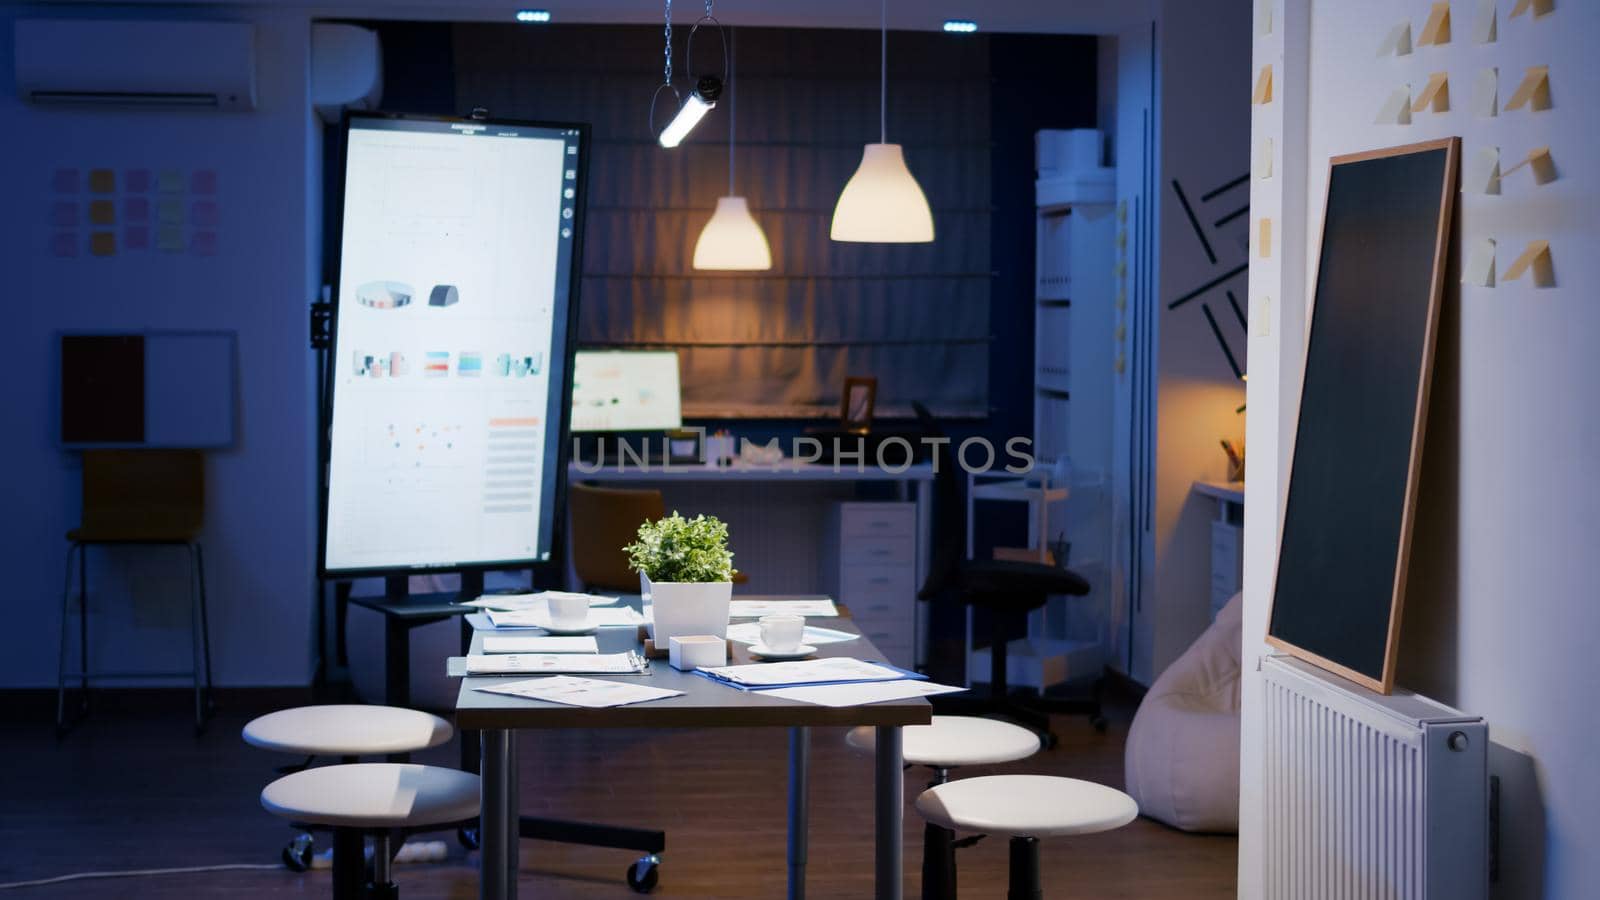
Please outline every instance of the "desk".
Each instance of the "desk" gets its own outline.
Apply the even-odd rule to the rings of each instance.
[[[480,899],[511,900],[517,896],[517,737],[522,729],[568,728],[789,727],[788,898],[803,900],[807,846],[809,738],[811,726],[876,726],[877,732],[875,779],[876,897],[880,900],[901,900],[903,789],[901,726],[931,723],[931,705],[921,698],[856,707],[833,708],[780,699],[757,692],[743,692],[670,667],[664,660],[652,664],[651,686],[686,692],[682,696],[608,709],[587,709],[475,691],[497,678],[463,678],[456,706],[456,723],[460,729],[482,731],[482,777]],[[853,641],[821,645],[818,655],[880,660],[884,658],[865,637]],[[601,652],[619,652],[639,646],[635,629],[605,628],[597,636]],[[732,664],[751,661],[741,645],[736,644]],[[827,621],[828,627],[855,630],[850,619]],[[481,652],[482,633],[473,636],[472,652]],[[637,596],[625,601],[638,608]]]
[[[896,473],[868,465],[807,464],[788,459],[769,465],[736,464],[725,469],[697,464],[603,465],[575,462],[569,464],[568,480],[661,489],[668,510],[716,515],[728,524],[735,564],[754,560],[745,571],[751,582],[740,591],[755,594],[829,594],[854,609],[859,627],[898,665],[915,668],[926,661],[925,615],[915,593],[926,580],[929,563],[934,473],[932,463],[916,464]],[[893,512],[886,503],[853,502],[874,497],[904,503]],[[860,538],[879,538],[885,543],[871,545]],[[577,585],[575,573],[568,570],[568,584]]]

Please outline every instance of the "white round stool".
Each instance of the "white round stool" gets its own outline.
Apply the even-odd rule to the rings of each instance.
[[[1038,838],[1110,831],[1132,822],[1138,815],[1137,803],[1122,791],[1079,779],[1033,775],[1000,775],[958,780],[928,789],[916,799],[916,809],[928,821],[950,829],[1006,835],[1010,837],[1009,900],[1041,900],[1038,861]]]
[[[453,736],[452,725],[442,718],[422,711],[386,706],[349,704],[296,707],[267,714],[251,721],[243,728],[243,738],[248,743],[261,748],[298,755],[338,757],[347,761],[359,756],[415,752],[443,744]]]
[[[1041,743],[1035,732],[1009,722],[979,717],[934,715],[930,725],[907,726],[902,729],[902,756],[905,763],[930,767],[935,771],[930,788],[946,783],[950,769],[962,766],[993,765],[1025,759],[1040,751]],[[930,822],[925,825],[922,868],[922,900],[955,900],[957,893],[956,849],[977,841],[975,837],[957,841],[952,829]],[[874,753],[876,731],[872,726],[853,728],[846,736],[847,745],[869,754]]]
[[[261,803],[267,810],[298,825],[327,827],[333,830],[333,878],[335,899],[366,897],[381,900],[399,896],[390,876],[390,834],[463,822],[479,815],[480,787],[478,775],[451,769],[411,764],[369,763],[336,765],[307,769],[278,778],[261,791]],[[370,884],[365,877],[364,836],[373,836],[372,871]]]

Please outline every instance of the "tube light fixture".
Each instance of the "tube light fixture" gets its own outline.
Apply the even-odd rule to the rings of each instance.
[[[975,33],[978,29],[977,22],[969,20],[959,20],[954,19],[943,22],[943,31],[950,33]]]
[[[675,148],[714,106],[722,91],[722,80],[715,76],[706,76],[701,78],[695,88],[689,95],[672,120],[659,135],[659,144],[665,148]]]
[[[551,14],[549,10],[537,9],[520,9],[515,14],[515,21],[522,23],[533,23],[542,24],[551,22]]]

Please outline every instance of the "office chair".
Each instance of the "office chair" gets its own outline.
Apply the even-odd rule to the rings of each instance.
[[[194,450],[88,450],[82,455],[82,512],[80,525],[66,534],[69,544],[62,604],[58,672],[57,735],[67,732],[66,703],[67,680],[76,677],[80,691],[80,716],[87,711],[90,679],[100,679],[191,676],[194,684],[196,733],[203,731],[210,708],[211,673],[203,555],[197,536],[202,526],[204,503],[204,457]],[[89,661],[87,592],[89,547],[94,546],[166,546],[183,548],[188,556],[192,665],[188,672],[93,672]],[[79,670],[68,672],[68,620],[71,612],[73,558],[78,555]]]
[[[998,715],[1036,731],[1047,749],[1057,742],[1049,724],[1049,712],[1088,714],[1091,724],[1102,732],[1106,726],[1100,703],[1101,680],[1097,679],[1090,698],[1011,697],[1007,673],[1009,640],[1026,635],[1027,613],[1044,606],[1051,595],[1085,596],[1091,587],[1080,575],[1053,565],[1029,561],[965,559],[965,506],[960,492],[959,471],[947,441],[938,448],[938,470],[934,486],[934,534],[928,577],[917,597],[928,602],[950,591],[959,595],[962,604],[986,611],[990,622],[990,672],[987,696],[946,696],[930,698],[938,712],[954,715]],[[920,423],[929,436],[944,437],[942,430],[924,405],[913,402]]]
[[[630,489],[603,487],[582,483],[574,483],[569,486],[568,501],[572,525],[572,548],[574,569],[584,589],[637,593],[640,588],[639,573],[632,569],[622,548],[636,539],[640,523],[662,519],[666,514],[662,492],[654,489]],[[731,580],[736,584],[748,583],[748,576],[736,571]]]

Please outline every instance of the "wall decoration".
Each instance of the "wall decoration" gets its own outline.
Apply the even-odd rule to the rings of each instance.
[[[1545,65],[1536,65],[1528,68],[1520,84],[1504,107],[1505,111],[1512,111],[1527,106],[1534,110],[1546,110],[1552,106],[1549,85],[1549,67]]]
[[[1380,45],[1377,52],[1378,57],[1409,55],[1412,51],[1411,30],[1411,23],[1407,20],[1398,23],[1391,28]]]
[[[51,179],[51,189],[54,193],[63,194],[76,194],[79,190],[79,170],[71,168],[64,168],[53,171]]]
[[[122,244],[124,249],[130,251],[139,251],[148,250],[150,246],[150,231],[148,225],[129,225],[124,228]]]
[[[91,234],[90,241],[90,251],[92,255],[99,257],[112,256],[116,254],[116,238],[114,232],[104,231],[96,231]]]
[[[58,227],[74,227],[78,225],[79,219],[79,205],[72,201],[59,201],[52,204],[50,220],[51,225]]]
[[[157,220],[160,224],[180,226],[185,222],[185,210],[181,200],[169,197],[164,197],[157,202]]]
[[[1273,77],[1272,68],[1270,64],[1263,67],[1258,75],[1252,97],[1252,104],[1259,105],[1271,103],[1273,95]]]
[[[1518,0],[1508,18],[1516,18],[1531,10],[1535,17],[1541,17],[1553,11],[1554,7],[1554,0]]]
[[[1493,117],[1497,115],[1498,92],[1498,70],[1495,66],[1479,70],[1474,82],[1472,109],[1474,115],[1480,117]]]
[[[1375,120],[1375,124],[1386,124],[1409,125],[1411,121],[1410,86],[1406,85],[1394,90],[1389,96],[1380,110]]]
[[[1496,242],[1488,237],[1474,242],[1468,249],[1466,262],[1463,267],[1461,283],[1476,286],[1493,287],[1495,282],[1495,260]]]
[[[1476,150],[1466,162],[1463,177],[1463,191],[1471,193],[1488,194],[1499,194],[1501,174],[1499,164],[1499,147],[1487,146]]]
[[[1192,290],[1168,303],[1168,310],[1174,310],[1208,293],[1248,270],[1248,238],[1239,242],[1246,262],[1231,267]],[[1208,236],[1179,181],[1175,179],[1170,184],[1189,221],[1197,241],[1213,266],[1222,264]],[[1218,344],[1223,359],[1236,378],[1240,376],[1242,370],[1223,330],[1207,302],[1200,302],[1201,311],[1209,326],[1211,334]],[[1249,184],[1251,175],[1247,172],[1203,193],[1200,198],[1202,204],[1210,203],[1239,188]],[[1212,222],[1212,229],[1219,229],[1233,221],[1248,215],[1249,208],[1247,204],[1222,215]],[[1247,328],[1244,317],[1240,312],[1231,291],[1227,291],[1241,330]]]
[[[89,220],[91,224],[100,225],[114,224],[116,220],[114,202],[110,200],[94,200],[89,203]]]
[[[100,194],[113,193],[117,187],[114,170],[101,168],[90,170],[88,184],[90,192]]]
[[[1555,283],[1552,259],[1548,240],[1536,240],[1531,241],[1506,272],[1503,280],[1510,281],[1519,280],[1524,273],[1532,272],[1534,284],[1538,287],[1553,287]]]
[[[1255,7],[1255,14],[1256,32],[1258,36],[1268,36],[1272,34],[1274,29],[1274,0],[1257,0]]]
[[[1439,0],[1432,4],[1429,15],[1417,41],[1418,46],[1441,45],[1449,43],[1451,39],[1451,29],[1450,6],[1448,0]]]
[[[1533,148],[1523,160],[1500,173],[1502,178],[1508,176],[1525,167],[1529,168],[1536,184],[1543,185],[1555,180],[1557,176],[1555,165],[1548,146]]]
[[[1448,72],[1435,72],[1430,75],[1429,79],[1415,101],[1412,106],[1412,112],[1422,112],[1430,108],[1436,113],[1441,113],[1449,110]]]
[[[869,430],[873,419],[877,386],[877,379],[873,377],[850,376],[846,378],[841,397],[841,428],[846,431],[864,433]]]
[[[182,172],[175,170],[164,170],[159,173],[157,180],[157,189],[159,193],[171,194],[184,192],[185,183]]]
[[[1496,0],[1479,0],[1477,14],[1475,18],[1473,39],[1476,43],[1481,44],[1496,42],[1497,37],[1497,23]]]
[[[128,170],[124,174],[123,184],[125,193],[136,194],[148,193],[151,186],[151,172],[147,169],[137,168]]]
[[[143,196],[127,197],[123,202],[123,218],[125,222],[136,223],[148,222],[150,218],[150,202],[148,198]]]
[[[1272,245],[1272,219],[1263,217],[1258,224],[1258,255],[1262,258],[1270,258]]]
[[[185,248],[183,229],[181,225],[163,223],[159,225],[157,231],[156,244],[158,249],[165,252],[182,252]]]
[[[1273,171],[1274,140],[1270,137],[1264,137],[1257,145],[1252,167],[1255,177],[1260,180],[1271,179]]]
[[[49,249],[52,256],[60,258],[75,258],[78,254],[79,235],[74,231],[56,231],[51,237],[49,244]]]

